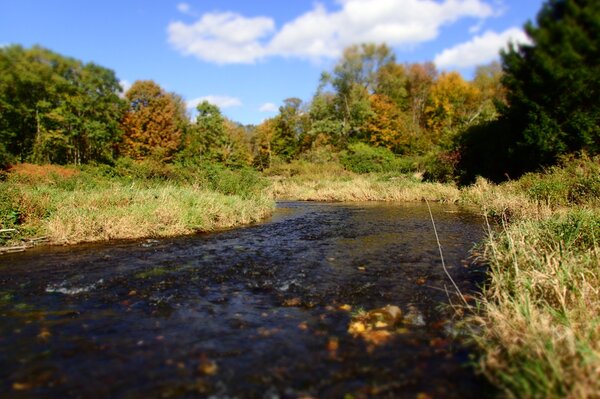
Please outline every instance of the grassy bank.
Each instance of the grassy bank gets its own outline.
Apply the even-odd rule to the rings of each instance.
[[[25,244],[44,236],[51,244],[60,244],[115,239],[173,236],[236,226],[257,221],[269,214],[273,208],[273,202],[264,193],[267,181],[251,170],[232,171],[212,165],[190,166],[168,166],[149,163],[140,164],[124,162],[114,167],[99,167],[67,168],[51,166],[19,165],[5,175],[0,185],[0,214],[2,228],[6,230],[1,239],[1,245],[8,246]]]
[[[600,159],[569,160],[563,167],[555,167],[542,174],[529,174],[517,181],[495,186],[482,181],[463,191],[463,200],[478,204],[489,215],[502,222],[504,228],[497,232],[491,232],[484,244],[484,261],[489,264],[489,282],[480,301],[480,312],[472,320],[476,328],[473,336],[483,351],[482,370],[508,397],[539,398],[598,398],[600,391]]]
[[[388,172],[358,174],[347,171],[338,163],[313,164],[299,161],[273,168],[264,172],[272,181],[270,194],[272,198],[294,200],[328,201],[420,201],[425,199],[433,201],[450,202],[457,202],[460,198],[460,192],[454,185],[437,183],[422,182],[420,176],[416,175]]]

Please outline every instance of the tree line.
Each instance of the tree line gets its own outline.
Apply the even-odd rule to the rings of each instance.
[[[584,151],[593,155],[600,152],[600,104],[597,100],[600,87],[600,4],[590,0],[548,0],[542,7],[535,22],[524,26],[532,43],[516,45],[501,53],[501,62],[479,67],[470,81],[455,72],[438,72],[433,63],[400,63],[391,49],[384,44],[361,44],[347,47],[332,70],[323,73],[312,99],[308,103],[293,97],[284,100],[277,115],[256,126],[243,126],[224,117],[218,107],[207,102],[198,105],[196,119],[191,121],[181,96],[166,91],[153,81],[137,81],[124,94],[113,71],[93,63],[84,63],[37,46],[27,49],[17,45],[0,47],[0,160],[4,165],[18,161],[45,163],[110,163],[121,157],[169,162],[218,162],[230,166],[253,166],[260,169],[301,158],[316,161],[330,160],[340,154],[373,148],[380,152],[414,160],[427,170],[432,178],[471,181],[478,174],[497,180],[515,177],[527,171],[555,163],[562,155]]]

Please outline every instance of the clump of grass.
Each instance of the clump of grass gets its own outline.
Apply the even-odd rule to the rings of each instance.
[[[476,320],[483,328],[478,340],[485,352],[484,369],[490,379],[512,396],[549,398],[554,397],[595,397],[600,391],[600,276],[600,214],[587,210],[572,210],[563,215],[558,215],[542,221],[518,221],[498,234],[490,237],[486,244],[486,258],[490,267],[490,283],[482,303],[485,314]]]
[[[208,171],[208,167],[182,171],[184,167],[165,165],[165,170],[159,175],[151,171],[155,166],[142,164],[128,169],[122,166],[85,167],[72,174],[37,174],[10,173],[0,185],[0,221],[3,229],[16,228],[20,234],[5,238],[1,245],[17,244],[20,240],[44,235],[53,243],[71,243],[115,239],[170,236],[226,228],[258,221],[273,210],[273,202],[264,193],[267,181],[255,172],[246,170],[233,171],[218,167]]]
[[[481,180],[473,187],[463,190],[463,200],[475,202],[508,223],[498,232],[491,232],[484,246],[484,260],[489,266],[489,280],[480,303],[481,313],[473,318],[476,328],[473,336],[485,353],[482,363],[483,372],[510,397],[564,398],[597,398],[600,391],[600,257],[600,212],[596,193],[598,160],[583,158],[549,170],[545,173],[527,175],[520,180],[495,186]]]
[[[397,172],[357,174],[346,170],[339,164],[334,163],[310,165],[302,162],[294,162],[283,167],[274,168],[266,172],[271,179],[271,197],[279,199],[319,201],[421,201],[425,199],[433,201],[456,202],[460,199],[460,191],[452,184],[445,184],[429,182],[422,182],[419,175],[405,174]]]

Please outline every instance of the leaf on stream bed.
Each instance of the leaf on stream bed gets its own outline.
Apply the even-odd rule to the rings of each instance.
[[[401,327],[403,318],[401,309],[397,306],[393,305],[388,305],[384,307],[365,312],[360,312],[353,316],[348,327],[348,332],[353,336],[362,338],[368,343],[377,346],[384,344],[392,338],[394,334],[405,333],[406,329]]]

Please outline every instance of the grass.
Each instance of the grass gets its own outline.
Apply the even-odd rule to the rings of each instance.
[[[312,164],[296,161],[290,164],[268,170],[264,173],[271,178],[270,197],[278,199],[320,201],[421,201],[425,199],[432,201],[451,202],[457,202],[460,198],[460,190],[453,185],[429,182],[423,182],[418,174],[410,175],[394,172],[358,174],[346,170],[338,163]]]
[[[67,244],[101,240],[172,236],[232,227],[258,221],[271,213],[274,204],[264,193],[267,182],[255,172],[246,170],[232,171],[212,165],[191,167],[163,166],[142,164],[132,166],[68,168],[28,165],[21,165],[6,175],[0,185],[0,216],[3,229],[16,229],[18,233],[0,238],[5,246],[14,245],[35,237],[44,236],[53,244]]]
[[[504,226],[498,231],[492,231],[483,246],[483,259],[489,266],[489,280],[479,304],[479,312],[472,318],[474,337],[484,354],[481,364],[482,371],[508,397],[537,398],[596,398],[600,396],[600,199],[600,159],[583,159],[569,161],[544,173],[526,175],[522,179],[497,186],[481,181],[463,191],[463,200],[477,203]]]

